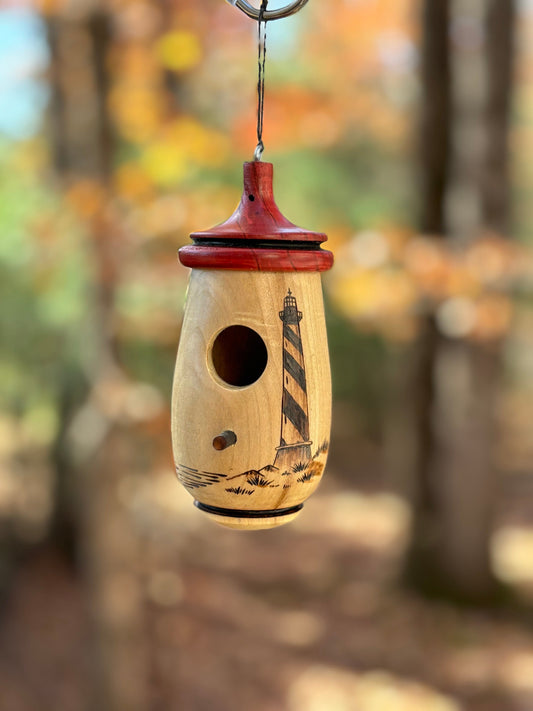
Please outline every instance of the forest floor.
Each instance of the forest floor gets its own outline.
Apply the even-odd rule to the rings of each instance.
[[[383,491],[349,491],[330,475],[293,525],[271,531],[242,534],[219,529],[194,509],[186,492],[180,493],[168,471],[151,480],[148,501],[131,481],[122,493],[131,510],[138,555],[138,568],[109,579],[106,610],[95,613],[90,577],[81,565],[74,569],[55,551],[41,547],[19,563],[6,601],[0,627],[0,711],[35,711],[104,709],[93,679],[108,679],[117,708],[152,711],[402,711],[533,711],[533,630],[519,613],[459,607],[425,600],[399,587],[398,580],[409,527],[409,515],[400,500]],[[105,618],[100,639],[95,642],[95,614]]]

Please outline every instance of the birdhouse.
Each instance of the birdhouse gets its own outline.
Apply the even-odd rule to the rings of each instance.
[[[172,423],[173,450],[178,479],[194,498],[196,506],[220,524],[237,529],[269,529],[294,519],[322,478],[329,447],[331,408],[330,372],[320,273],[332,267],[333,255],[319,246],[327,236],[299,228],[284,218],[274,200],[272,188],[273,164],[256,161],[244,163],[244,189],[240,204],[233,215],[220,226],[190,235],[194,243],[179,250],[181,264],[192,268],[173,384]]]

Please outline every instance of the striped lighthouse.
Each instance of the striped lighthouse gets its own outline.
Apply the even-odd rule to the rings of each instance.
[[[300,462],[307,462],[311,457],[311,442],[309,438],[309,431],[307,389],[304,359],[300,329],[300,322],[302,318],[302,312],[298,311],[296,299],[289,290],[284,300],[284,310],[278,313],[283,325],[283,388],[280,444],[278,448],[274,464],[279,469],[284,468],[289,471]]]

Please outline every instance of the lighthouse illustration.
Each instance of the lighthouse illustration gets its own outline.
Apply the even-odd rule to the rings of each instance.
[[[303,316],[302,312],[298,310],[296,299],[290,289],[284,300],[284,309],[278,313],[283,325],[283,389],[281,419],[281,431],[280,440],[274,464],[278,469],[291,468],[299,463],[308,461],[311,457],[311,442],[309,438],[307,387],[304,358],[300,328],[300,322]]]

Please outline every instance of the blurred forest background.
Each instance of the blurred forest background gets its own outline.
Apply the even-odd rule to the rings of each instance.
[[[328,233],[337,264],[324,278],[334,385],[332,451],[325,481],[294,524],[271,532],[241,534],[216,528],[199,513],[174,478],[169,433],[169,394],[188,274],[175,257],[190,233],[228,218],[240,198],[242,162],[251,159],[255,145],[256,24],[222,0],[3,0],[0,4],[0,378],[0,707],[2,711],[98,710],[103,711],[236,711],[532,711],[533,705],[533,160],[533,2],[526,0],[315,0],[291,19],[269,23],[264,158],[275,164],[275,193],[282,212],[299,225]]]

